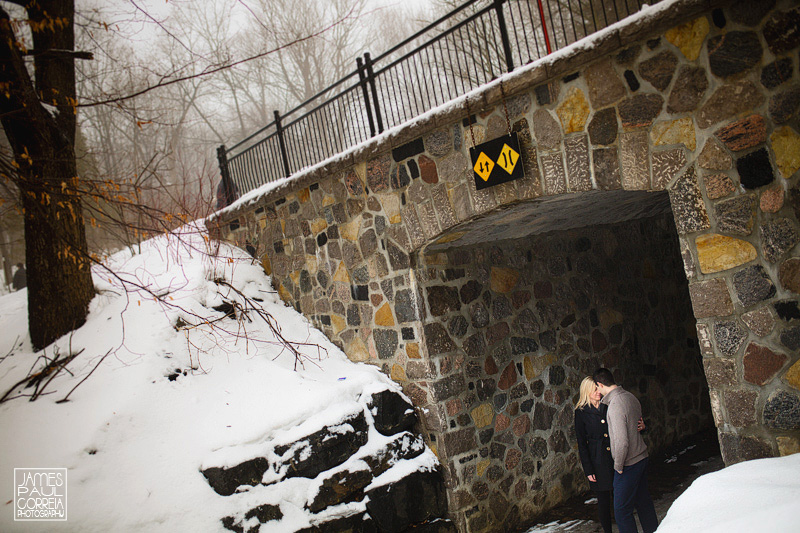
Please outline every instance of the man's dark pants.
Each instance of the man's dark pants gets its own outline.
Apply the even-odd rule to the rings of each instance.
[[[648,459],[646,458],[630,466],[624,466],[622,475],[615,471],[613,483],[613,489],[615,517],[620,533],[634,533],[638,532],[634,516],[634,508],[638,513],[640,522],[644,533],[652,533],[658,528],[658,521],[655,509],[647,487],[647,469]]]

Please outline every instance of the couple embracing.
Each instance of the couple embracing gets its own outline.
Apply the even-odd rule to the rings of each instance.
[[[647,448],[639,432],[644,428],[640,404],[636,397],[616,384],[612,374],[608,369],[600,368],[581,382],[579,399],[575,411],[575,427],[581,464],[590,484],[598,499],[600,521],[605,533],[611,533],[612,488],[614,513],[620,533],[637,533],[637,528],[633,512],[637,510],[642,528],[645,533],[652,533],[658,528],[658,521],[652,500],[647,489]]]

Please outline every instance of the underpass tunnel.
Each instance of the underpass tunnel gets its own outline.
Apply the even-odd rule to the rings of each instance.
[[[435,326],[458,349],[430,357],[441,376],[447,376],[434,387],[447,430],[430,437],[439,443],[452,498],[451,512],[462,513],[470,531],[479,531],[497,522],[508,528],[586,488],[578,457],[573,426],[573,411],[581,380],[602,365],[612,370],[619,384],[640,398],[648,428],[645,435],[651,454],[713,425],[709,397],[683,263],[668,196],[666,192],[592,191],[517,204],[455,228],[424,250],[418,259],[417,273],[426,303],[427,323]]]

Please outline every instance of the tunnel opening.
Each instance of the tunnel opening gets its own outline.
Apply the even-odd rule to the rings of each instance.
[[[649,427],[645,437],[652,455],[688,436],[713,427],[709,397],[681,253],[667,192],[591,191],[519,204],[453,229],[422,252],[418,272],[429,315],[426,337],[449,338],[458,349],[431,358],[441,374],[452,376],[434,385],[443,424],[439,437],[451,499],[451,511],[464,522],[468,531],[510,530],[587,488],[577,454],[572,416],[580,381],[602,365],[611,369],[620,384],[639,398]]]

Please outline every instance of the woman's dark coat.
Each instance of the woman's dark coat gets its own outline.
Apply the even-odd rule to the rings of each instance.
[[[590,488],[595,491],[611,491],[613,484],[613,461],[610,450],[610,442],[606,417],[608,406],[601,403],[597,409],[590,404],[575,410],[575,430],[578,442],[578,450],[583,469],[587,476],[592,474],[596,475],[596,482],[589,482]]]

